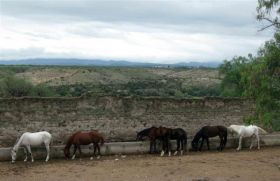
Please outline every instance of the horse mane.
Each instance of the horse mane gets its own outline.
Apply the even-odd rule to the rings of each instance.
[[[23,133],[20,137],[16,142],[16,143],[13,148],[18,149],[18,146],[19,148],[21,141],[22,143],[23,136],[24,138],[25,133]]]
[[[147,136],[148,136],[149,133],[152,128],[157,128],[153,126],[149,128],[147,128],[137,133],[139,134],[136,135]]]
[[[193,142],[198,142],[199,140],[202,136],[202,134],[203,128],[201,128],[195,135],[192,141]]]

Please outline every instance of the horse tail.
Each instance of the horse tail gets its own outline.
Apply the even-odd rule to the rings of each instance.
[[[184,141],[184,146],[183,150],[186,151],[187,151],[187,133],[185,133],[183,143]]]
[[[266,134],[267,132],[263,129],[257,126],[258,129],[261,133]]]
[[[100,144],[101,146],[104,145],[104,141],[105,143],[103,136],[100,136]]]
[[[223,142],[223,146],[226,147],[227,139],[228,131],[226,129]]]
[[[53,141],[52,136],[49,132],[50,138],[50,142],[49,146],[52,146],[53,145]]]

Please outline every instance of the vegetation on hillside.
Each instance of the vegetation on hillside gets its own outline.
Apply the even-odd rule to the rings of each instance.
[[[202,68],[146,68],[112,67],[72,67],[38,66],[24,66],[23,68],[20,66],[0,66],[0,74],[2,74],[2,81],[0,81],[0,95],[3,97],[34,96],[62,96],[73,97],[80,96],[87,92],[94,92],[126,96],[150,96],[173,97],[190,97],[213,96],[218,96],[219,94],[221,79],[216,69]],[[16,91],[13,89],[20,89],[25,90],[22,92]],[[9,84],[16,84],[15,88]],[[15,83],[20,81],[23,83]]]

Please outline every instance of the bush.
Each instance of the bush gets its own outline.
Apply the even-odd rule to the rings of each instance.
[[[13,77],[7,77],[1,80],[0,81],[0,96],[3,97],[14,97],[33,96],[38,96],[42,97],[53,96],[54,94],[54,92],[49,88],[43,85],[33,86],[31,83],[19,78]]]
[[[30,83],[22,79],[17,78],[13,77],[9,77],[5,79],[4,80],[5,88],[4,93],[5,97],[19,97],[32,95],[33,87],[34,86]]]

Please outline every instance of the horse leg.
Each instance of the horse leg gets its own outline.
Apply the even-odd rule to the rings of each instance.
[[[90,160],[92,160],[94,156],[95,158],[96,154],[96,147],[97,147],[95,143],[93,143],[94,152],[93,153],[92,157],[90,157]]]
[[[181,148],[179,149],[181,149],[180,154],[183,155],[184,150],[185,146],[184,143],[184,138],[183,138],[180,140],[181,144]]]
[[[74,150],[72,158],[72,160],[74,160],[76,155],[75,156],[77,148],[77,147],[76,143],[74,146]]]
[[[254,134],[251,138],[251,142],[250,149],[254,148],[253,147],[254,139]]]
[[[171,144],[169,136],[167,139],[167,150],[170,157],[171,155]]]
[[[28,160],[28,154],[26,148],[27,147],[23,147],[25,155],[24,163],[25,162]]]
[[[242,147],[242,136],[240,136],[239,139],[239,145],[237,149],[238,152]]]
[[[174,156],[177,155],[178,152],[180,147],[180,140],[179,139],[175,140],[177,141],[177,147],[175,153],[174,151]]]
[[[50,149],[48,144],[45,144],[46,149],[47,153],[47,156],[45,161],[48,162],[49,159]]]
[[[97,142],[96,146],[97,145],[98,154],[97,159],[100,159],[101,155],[100,151],[100,147]]]
[[[156,153],[157,153],[156,144],[157,146],[156,138],[153,143],[153,152]]]
[[[202,140],[199,150],[200,152],[202,150],[203,142],[204,142],[204,138],[202,138]]]
[[[79,155],[80,160],[82,158],[82,154],[80,145],[78,145]]]
[[[260,142],[259,144],[260,141],[258,133],[256,136],[257,139],[258,149],[260,149]]]
[[[166,147],[167,149],[166,140],[164,139],[162,139],[162,150],[160,156],[164,156],[165,152]]]
[[[32,154],[30,144],[29,146],[28,144],[27,149],[30,155],[32,163],[33,161],[34,163],[34,159]]]

